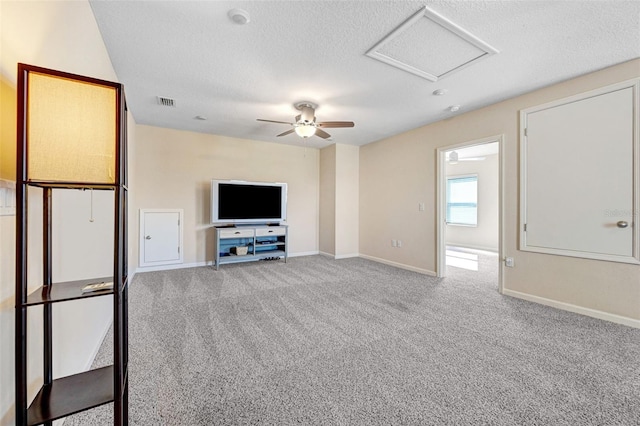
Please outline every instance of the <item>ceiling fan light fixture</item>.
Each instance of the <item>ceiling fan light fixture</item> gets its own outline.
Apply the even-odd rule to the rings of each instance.
[[[316,132],[316,127],[312,125],[298,123],[295,127],[295,131],[297,135],[303,138],[307,138],[313,136]]]

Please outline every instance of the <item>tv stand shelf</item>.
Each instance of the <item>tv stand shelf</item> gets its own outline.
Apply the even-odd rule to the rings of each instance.
[[[222,264],[248,262],[274,258],[283,258],[286,263],[288,255],[288,229],[287,225],[272,226],[261,225],[257,226],[215,227],[215,242],[216,246],[215,255],[215,266],[217,271]],[[237,253],[241,253],[242,249],[246,248],[246,254],[237,254],[233,253],[235,248],[240,248]]]

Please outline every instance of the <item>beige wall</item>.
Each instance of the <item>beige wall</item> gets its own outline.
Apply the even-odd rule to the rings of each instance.
[[[320,150],[320,251],[336,258],[358,257],[359,250],[359,147],[341,144],[334,144]]]
[[[499,232],[498,227],[499,215],[499,173],[498,154],[485,156],[485,161],[461,161],[456,164],[446,164],[446,177],[474,174],[478,175],[478,222],[476,227],[467,226],[451,225],[446,225],[446,236],[445,240],[447,245],[454,245],[498,252],[499,247],[498,240]]]
[[[361,256],[425,273],[435,274],[435,240],[436,236],[435,219],[435,166],[436,168],[434,145],[424,140],[424,128],[402,134],[392,138],[360,147],[360,189],[359,193],[360,241],[359,249]],[[392,247],[391,239],[403,241],[402,247]],[[426,206],[425,211],[419,211],[418,205],[423,202]]]
[[[140,125],[136,127],[135,205],[136,211],[132,221],[130,231],[137,236],[137,216],[140,209],[158,209],[167,208],[184,209],[184,262],[185,266],[209,263],[213,260],[214,235],[210,219],[210,179],[228,179],[270,182],[286,182],[288,187],[287,222],[289,226],[289,255],[318,253],[318,229],[319,153],[317,149],[253,141]],[[132,263],[138,259],[129,259]]]
[[[15,180],[15,155],[16,85],[17,63],[20,62],[113,81],[117,80],[88,1],[61,2],[43,1],[0,1],[1,34],[0,61],[1,94],[0,177]],[[86,278],[111,274],[108,246],[96,246],[90,252],[85,249],[87,240],[98,241],[107,233],[111,242],[110,220],[113,200],[104,198],[107,194],[96,195],[94,209],[96,220],[90,224],[88,220],[90,201],[88,192],[72,191],[61,195],[56,192],[54,202],[55,213],[53,226],[54,242],[56,246],[54,279],[59,280],[76,277]],[[76,373],[88,368],[111,322],[111,299],[103,297],[80,302],[67,302],[54,305],[54,377]],[[0,414],[0,425],[12,425],[14,414],[14,310],[15,216],[0,216],[0,223]],[[29,308],[28,373],[30,396],[34,395],[41,382],[41,308]],[[34,259],[29,268],[30,288],[38,287],[41,281],[39,228],[40,224],[38,208],[41,199],[39,190],[33,190],[30,199],[31,212],[36,220],[30,227],[29,247]],[[129,144],[134,145],[136,140],[132,137]],[[129,124],[135,126],[131,116]]]
[[[359,147],[341,144],[335,144],[336,155],[335,160],[336,165],[335,182],[335,258],[356,257],[359,253]]]
[[[538,301],[574,305],[584,310],[593,310],[634,320],[640,319],[640,266],[518,251],[518,111],[522,109],[640,76],[640,59],[609,68],[430,125],[360,148],[360,250],[362,254],[380,258],[413,268],[435,271],[436,247],[435,225],[436,149],[500,134],[504,134],[504,184],[505,188],[504,255],[515,257],[515,268],[504,268],[504,290],[520,297],[532,296]],[[389,248],[389,238],[412,237],[411,243],[400,249]],[[421,200],[427,200],[427,212],[416,212],[415,204]]]
[[[324,148],[320,152],[320,195],[319,216],[320,220],[319,225],[319,245],[321,253],[335,256],[335,250],[336,200],[336,145],[334,144]]]

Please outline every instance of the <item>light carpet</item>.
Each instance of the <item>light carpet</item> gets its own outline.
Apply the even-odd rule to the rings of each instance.
[[[495,288],[495,277],[448,269],[448,278],[439,279],[358,258],[335,260],[320,255],[276,261],[223,265],[218,272],[209,267],[137,274],[130,288],[130,423],[134,425],[292,425],[637,425],[640,418],[640,330],[619,325],[500,295]],[[113,424],[111,404],[66,418],[65,426]],[[112,351],[110,334],[98,354],[94,367],[111,363]]]

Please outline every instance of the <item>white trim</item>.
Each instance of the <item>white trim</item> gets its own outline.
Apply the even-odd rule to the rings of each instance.
[[[214,265],[214,261],[207,261],[203,262],[197,262],[185,264],[184,263],[178,264],[156,265],[157,266],[142,267],[140,266],[136,269],[136,273],[142,273],[146,272],[159,271],[180,269],[184,269],[197,267],[210,266]]]
[[[335,260],[350,258],[360,257],[360,253],[353,253],[349,254],[337,255],[331,253],[323,252],[318,252],[317,254],[324,256],[333,258]]]
[[[502,293],[504,286],[504,245],[505,233],[504,228],[505,208],[505,189],[504,174],[505,166],[504,135],[500,134],[471,141],[441,147],[436,150],[436,242],[436,272],[435,276],[444,278],[446,269],[446,243],[445,239],[446,225],[446,177],[445,173],[446,167],[446,152],[457,149],[486,144],[491,143],[498,143],[498,178],[499,182],[498,195],[498,231],[499,235],[498,242],[498,255],[499,259],[498,280],[498,292]]]
[[[310,251],[306,252],[302,252],[292,253],[288,254],[288,257],[299,257],[315,255],[322,254],[321,252],[317,251]]]
[[[431,276],[436,276],[436,272],[432,271],[403,264],[396,262],[391,261],[384,259],[362,254],[360,254],[359,257],[365,259],[384,264],[411,271]]]
[[[571,312],[627,326],[640,329],[640,320],[600,311],[550,299],[545,298],[507,289],[503,289],[503,294],[505,295],[559,309],[565,311]]]
[[[185,264],[177,264],[161,265],[146,267],[140,267],[140,266],[136,269],[136,273],[140,273],[147,272],[168,270],[183,269],[199,267],[210,266],[214,266],[216,262],[212,261],[205,261],[203,262],[197,262]],[[311,251],[307,252],[301,252],[290,254],[288,254],[288,258],[296,257],[309,256],[313,255],[324,254],[317,251]]]
[[[139,267],[152,267],[164,265],[182,264],[184,260],[184,245],[183,241],[184,235],[184,209],[139,209]],[[179,230],[179,258],[175,260],[154,262],[144,262],[145,254],[145,246],[144,242],[145,238],[144,234],[145,214],[148,213],[179,213],[179,222],[178,226]]]
[[[519,112],[520,183],[519,244],[519,249],[523,251],[614,262],[636,264],[640,264],[640,226],[638,218],[640,214],[640,79],[637,78],[610,85],[540,105],[524,109]],[[633,218],[632,227],[632,256],[627,256],[545,247],[531,246],[527,245],[527,234],[523,226],[527,223],[527,139],[528,115],[533,113],[625,89],[631,88],[633,92],[633,151],[632,166],[633,170],[632,197]]]
[[[336,255],[333,258],[337,260],[342,259],[359,257],[359,253],[352,253],[348,254]]]

